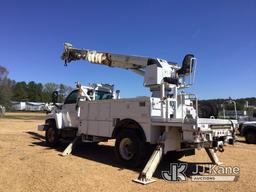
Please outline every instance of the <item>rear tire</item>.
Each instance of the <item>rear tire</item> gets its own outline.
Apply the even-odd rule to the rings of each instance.
[[[247,134],[246,132],[245,137],[246,143],[251,144],[256,144],[256,131],[249,130],[248,132],[247,130]]]
[[[144,163],[145,158],[145,142],[141,139],[136,131],[131,129],[125,129],[120,131],[117,135],[115,145],[115,152],[116,156],[122,165],[126,167],[134,168],[138,167]]]
[[[59,131],[56,127],[56,125],[52,123],[52,125],[51,123],[45,133],[46,144],[51,147],[54,147],[58,145],[60,137]]]

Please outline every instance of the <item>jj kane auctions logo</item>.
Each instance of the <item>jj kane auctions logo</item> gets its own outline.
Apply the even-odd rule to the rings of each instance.
[[[230,166],[223,166],[209,165],[205,166],[196,165],[195,170],[192,170],[191,175],[191,180],[197,182],[204,182],[229,181],[237,181],[239,177],[240,169],[239,167],[235,166],[234,167]],[[170,170],[166,171],[162,171],[162,176],[165,180],[170,181],[186,181],[187,179],[186,171],[188,168],[188,164],[186,163],[171,163],[170,166]],[[208,174],[206,175],[203,174]]]

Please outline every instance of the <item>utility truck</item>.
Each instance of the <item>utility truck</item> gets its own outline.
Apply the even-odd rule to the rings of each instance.
[[[62,58],[67,66],[70,61],[84,60],[94,64],[101,64],[110,67],[116,67],[133,71],[144,78],[144,86],[148,88],[151,92],[150,98],[145,96],[125,99],[120,98],[119,91],[115,91],[113,85],[103,84],[91,84],[88,86],[82,86],[77,83],[77,88],[70,93],[61,107],[57,105],[55,109],[51,113],[47,114],[45,124],[38,127],[39,130],[46,131],[46,141],[48,145],[53,146],[57,144],[60,139],[64,139],[73,138],[73,140],[64,151],[63,155],[70,154],[76,141],[89,142],[96,143],[110,139],[115,139],[115,152],[117,157],[124,166],[133,167],[137,166],[144,160],[145,148],[146,144],[155,145],[155,149],[145,167],[136,181],[140,183],[145,184],[152,182],[152,176],[159,163],[164,155],[169,154],[178,158],[187,155],[195,155],[195,149],[204,148],[214,164],[220,164],[215,151],[224,151],[223,147],[225,143],[234,144],[234,134],[237,122],[225,119],[201,118],[198,117],[198,104],[196,96],[193,94],[185,93],[184,90],[193,84],[195,77],[196,58],[191,54],[186,55],[181,66],[176,63],[162,59],[147,57],[126,55],[83,49],[73,48],[71,44],[65,42],[64,51]],[[57,91],[53,95],[54,102],[57,102]]]

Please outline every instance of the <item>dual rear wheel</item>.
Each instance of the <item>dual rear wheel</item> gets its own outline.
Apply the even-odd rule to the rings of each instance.
[[[140,138],[138,132],[137,134],[136,130],[130,129],[124,129],[119,132],[116,138],[115,149],[115,153],[120,163],[126,167],[130,167],[134,168],[139,167],[145,163],[150,157],[153,151],[155,146],[147,146],[145,142]],[[176,161],[184,156],[183,152],[176,151],[172,151],[165,154],[164,159],[166,161]]]
[[[137,167],[143,164],[145,155],[145,142],[141,139],[136,131],[131,129],[122,129],[117,135],[115,145],[115,153],[119,161],[126,167]]]

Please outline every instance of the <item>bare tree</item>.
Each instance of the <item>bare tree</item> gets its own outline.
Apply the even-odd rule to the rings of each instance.
[[[8,74],[8,70],[5,67],[1,66],[0,67],[0,105],[2,105],[8,108],[10,104],[10,100],[12,96],[12,87],[14,83],[14,82],[7,78]]]

